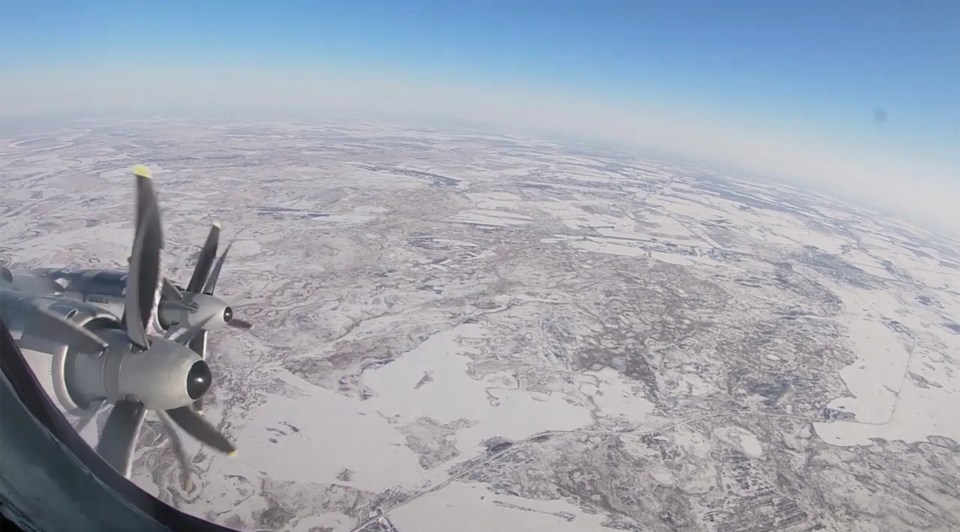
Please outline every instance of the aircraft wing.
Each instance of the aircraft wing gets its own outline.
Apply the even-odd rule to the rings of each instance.
[[[190,530],[228,532],[232,530],[177,510],[136,486],[105,462],[79,435],[43,390],[13,339],[5,323],[0,318],[0,364],[3,368],[0,383],[0,404],[4,405],[0,423],[0,508],[5,520],[25,530],[52,531],[68,530],[139,531]]]

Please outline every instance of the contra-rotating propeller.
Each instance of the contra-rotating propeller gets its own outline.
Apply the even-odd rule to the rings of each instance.
[[[228,245],[221,256],[214,262],[218,250],[221,227],[219,222],[215,222],[211,227],[200,253],[190,280],[185,290],[186,294],[203,294],[207,296],[213,296],[226,258],[233,244]],[[229,306],[224,309],[223,316],[223,324],[242,329],[251,329],[252,324],[235,316],[232,310]],[[208,326],[204,329],[210,331],[213,328]],[[221,325],[218,321],[215,325]]]
[[[159,209],[149,169],[138,165],[134,171],[137,183],[136,233],[126,283],[122,331],[110,330],[98,331],[107,345],[106,356],[79,358],[71,389],[90,406],[80,425],[87,423],[105,401],[115,403],[97,443],[97,452],[116,469],[129,477],[134,448],[147,410],[153,410],[158,414],[181,465],[184,487],[189,488],[190,463],[172,426],[176,425],[199,441],[231,456],[236,449],[219,431],[191,407],[193,401],[200,399],[212,385],[212,375],[206,361],[183,345],[202,330],[196,326],[184,330],[179,341],[148,334],[147,327],[156,311],[161,288],[160,259],[163,239]],[[85,372],[83,366],[96,366],[100,368]]]
[[[185,341],[190,348],[202,358],[206,359],[207,333],[226,325],[242,329],[249,329],[252,325],[247,321],[236,318],[231,307],[225,302],[214,294],[223,266],[232,244],[227,246],[222,255],[216,260],[221,228],[219,223],[214,223],[211,227],[186,288],[180,288],[165,278],[162,288],[159,321],[161,326],[168,330],[167,338]],[[202,413],[203,407],[202,398],[193,403],[196,410]]]

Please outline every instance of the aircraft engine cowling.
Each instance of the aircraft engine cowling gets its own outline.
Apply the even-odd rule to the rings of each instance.
[[[233,319],[233,310],[221,299],[215,296],[201,293],[184,293],[184,299],[179,302],[162,300],[158,309],[158,319],[162,328],[167,329],[176,326],[183,328],[201,327],[207,331],[219,329]]]
[[[75,414],[81,412],[84,406],[77,403],[67,389],[65,376],[68,362],[79,356],[90,357],[94,355],[77,352],[73,346],[73,338],[61,335],[51,330],[41,321],[31,319],[23,313],[14,313],[5,317],[8,327],[21,350],[30,363],[40,365],[34,370],[46,391],[68,411]],[[116,317],[104,309],[97,306],[58,297],[31,297],[31,301],[36,306],[97,334],[103,330],[119,329],[120,325]]]
[[[114,315],[97,306],[57,297],[30,297],[34,305],[88,330],[104,341],[107,346],[102,352],[80,352],[71,336],[58,337],[58,331],[48,329],[42,321],[28,319],[20,313],[9,313],[8,326],[22,351],[34,361],[43,361],[42,379],[50,392],[68,412],[80,414],[91,404],[103,400],[114,402],[125,399],[136,399],[149,409],[164,410],[188,405],[206,393],[211,383],[211,374],[208,366],[197,354],[170,340],[152,336],[149,352],[138,352],[131,349],[131,343]]]
[[[205,394],[210,386],[212,377],[208,365],[197,355],[175,342],[158,337],[151,337],[152,343],[149,351],[141,352],[131,351],[124,332],[117,330],[103,330],[98,332],[110,346],[100,357],[74,356],[67,366],[65,376],[67,390],[78,405],[86,404],[103,399],[111,403],[127,399],[142,402],[148,410],[166,410],[188,405]]]

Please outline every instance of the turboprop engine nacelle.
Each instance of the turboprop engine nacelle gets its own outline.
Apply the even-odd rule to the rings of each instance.
[[[26,276],[17,276],[13,281],[21,290],[39,295],[52,292],[65,297],[98,306],[112,313],[118,317],[122,316],[125,298],[126,272],[109,270],[89,270],[37,269],[32,272],[40,277]],[[216,296],[202,293],[182,292],[182,300],[174,301],[161,295],[157,311],[157,319],[163,330],[176,326],[183,328],[200,327],[208,331],[216,330],[233,320],[233,311],[226,302]]]
[[[166,329],[176,326],[183,328],[201,327],[205,330],[216,330],[230,322],[233,318],[233,310],[220,298],[208,294],[184,292],[182,301],[161,300],[158,310],[158,319],[161,326]]]
[[[33,359],[48,358],[51,364],[49,372],[51,392],[66,410],[79,416],[90,405],[103,400],[112,403],[126,399],[138,400],[148,409],[165,410],[188,405],[205,394],[210,386],[212,378],[209,366],[199,356],[184,345],[156,336],[150,336],[151,344],[147,350],[141,350],[133,345],[114,315],[97,306],[57,297],[30,296],[5,293],[3,303],[15,303],[14,299],[29,300],[31,304],[88,331],[102,340],[104,347],[99,353],[79,352],[71,335],[61,335],[49,328],[46,322],[36,319],[12,306],[2,316],[22,351]]]

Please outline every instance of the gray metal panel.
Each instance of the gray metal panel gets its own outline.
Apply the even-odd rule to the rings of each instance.
[[[109,271],[102,271],[92,277],[84,293],[91,294],[89,293],[104,295],[116,298],[124,298],[127,276],[127,272]]]
[[[61,289],[54,284],[50,278],[37,276],[33,275],[13,274],[11,284],[12,288],[17,291],[35,295],[43,295],[55,293]]]

